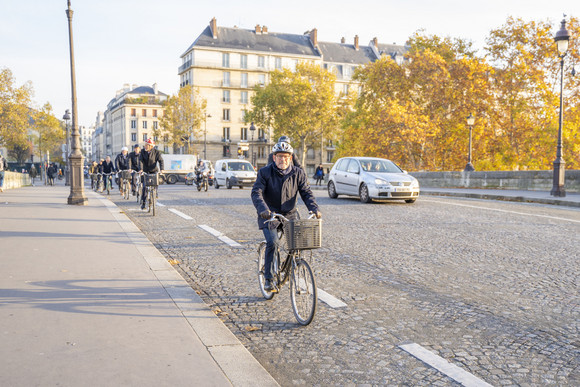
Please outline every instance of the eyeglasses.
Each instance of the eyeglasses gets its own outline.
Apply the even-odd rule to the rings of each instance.
[[[276,157],[280,159],[284,159],[287,160],[292,158],[292,156],[291,155],[287,155],[277,154]]]

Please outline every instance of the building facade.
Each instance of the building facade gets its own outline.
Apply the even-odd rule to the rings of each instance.
[[[79,127],[80,134],[81,148],[87,162],[93,160],[93,147],[92,143],[93,143],[92,139],[95,128],[94,125],[88,127],[82,126]]]
[[[203,129],[205,137],[197,140],[198,149],[207,147],[207,158],[214,161],[226,157],[237,157],[239,148],[258,167],[265,165],[272,146],[275,141],[270,130],[259,130],[251,131],[249,125],[243,122],[245,111],[251,109],[250,100],[254,85],[267,85],[270,71],[285,68],[294,69],[299,62],[306,61],[322,66],[336,75],[336,94],[348,93],[351,87],[359,88],[351,78],[356,67],[376,60],[385,54],[396,60],[402,60],[406,47],[396,45],[380,45],[376,37],[366,46],[359,45],[359,37],[355,36],[353,44],[346,44],[343,37],[340,43],[318,42],[316,28],[303,34],[277,33],[269,32],[267,27],[258,25],[252,30],[237,28],[218,27],[214,17],[201,34],[181,56],[182,63],[178,70],[181,86],[192,85],[207,102],[206,117]],[[335,142],[323,140],[321,145],[308,149],[306,171],[310,176],[319,162],[329,166],[334,156]]]
[[[122,147],[130,148],[137,144],[142,145],[148,139],[153,137],[158,144],[158,148],[166,153],[170,153],[172,149],[153,135],[153,131],[159,128],[159,119],[163,116],[164,110],[162,103],[167,100],[167,95],[157,90],[156,83],[151,87],[125,84],[123,89],[117,91],[116,96],[108,103],[106,111],[102,115],[102,124],[100,120],[100,112],[97,118],[93,140],[94,153],[97,160],[109,156],[114,159],[121,151]]]

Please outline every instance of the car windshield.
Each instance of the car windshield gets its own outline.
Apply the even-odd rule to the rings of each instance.
[[[392,162],[388,160],[366,159],[360,159],[359,161],[361,165],[362,170],[368,172],[393,173],[400,173],[403,171]]]
[[[246,162],[229,162],[228,165],[228,170],[231,171],[251,171],[253,170],[252,165]]]

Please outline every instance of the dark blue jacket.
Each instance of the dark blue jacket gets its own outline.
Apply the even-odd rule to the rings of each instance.
[[[305,172],[300,168],[293,166],[291,172],[285,175],[272,163],[265,167],[261,168],[258,172],[257,178],[252,189],[251,197],[258,214],[258,224],[260,229],[268,227],[259,214],[267,210],[279,213],[290,219],[296,218],[296,207],[297,197],[299,193],[309,211],[320,211],[311,190]]]
[[[122,170],[126,170],[130,169],[130,159],[128,154],[124,155],[121,153],[117,155],[115,162],[116,170],[120,171]]]

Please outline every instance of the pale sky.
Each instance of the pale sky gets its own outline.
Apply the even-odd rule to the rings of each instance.
[[[451,0],[428,1],[378,0],[296,0],[292,1],[228,0],[201,1],[187,0],[72,0],[74,41],[79,125],[88,126],[94,123],[98,111],[104,111],[108,103],[125,83],[150,86],[157,82],[159,90],[167,94],[175,94],[179,86],[177,71],[183,53],[208,25],[212,17],[216,17],[218,26],[253,29],[256,24],[266,25],[270,32],[302,33],[317,27],[319,41],[338,42],[343,35],[350,42],[358,34],[361,44],[367,45],[374,36],[381,43],[403,44],[416,30],[423,29],[429,34],[469,39],[478,48],[483,47],[489,31],[503,25],[509,15],[527,20],[549,20],[557,32],[563,14],[580,17],[580,0],[561,0],[554,2],[534,0],[489,0],[485,1]],[[71,95],[67,8],[67,0],[0,0],[0,68],[10,68],[18,86],[29,80],[33,83],[35,108],[49,101],[57,118],[61,119],[66,108],[71,109]]]

